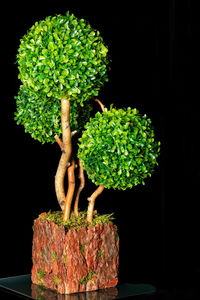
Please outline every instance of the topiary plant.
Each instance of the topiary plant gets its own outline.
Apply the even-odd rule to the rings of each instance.
[[[57,15],[35,23],[21,40],[17,57],[19,72],[19,78],[23,82],[16,97],[17,107],[15,118],[17,124],[21,124],[32,137],[42,143],[52,143],[57,142],[62,152],[55,178],[55,187],[57,199],[62,212],[56,212],[42,213],[34,223],[32,282],[55,289],[60,293],[74,293],[115,286],[118,281],[119,241],[117,233],[117,227],[111,222],[113,218],[112,214],[106,215],[96,215],[93,220],[95,199],[102,192],[104,188],[125,189],[141,184],[145,184],[145,179],[152,174],[156,165],[160,149],[160,143],[154,140],[154,131],[151,125],[151,120],[145,116],[141,116],[137,110],[129,108],[117,109],[112,106],[108,109],[96,98],[104,113],[97,112],[94,118],[89,118],[91,110],[91,99],[98,95],[99,89],[108,79],[106,71],[109,63],[108,50],[98,32],[91,27],[85,20],[77,18],[68,12],[64,16]],[[84,169],[88,176],[98,187],[89,198],[88,210],[80,213],[78,209],[79,196],[85,184]],[[74,198],[75,187],[75,159],[71,139],[73,133],[81,130],[85,126],[78,143],[79,178],[80,183]],[[105,267],[103,278],[100,269],[95,273],[93,269],[96,268],[91,257],[97,257]],[[85,241],[93,239],[86,259],[84,253]],[[68,177],[68,190],[65,194],[64,179],[67,171]],[[92,276],[96,277],[94,285],[83,284],[90,280]],[[50,260],[44,260],[41,254],[44,248]],[[73,196],[74,200],[74,213],[70,215]],[[107,253],[109,248],[111,255],[103,257],[102,251]],[[79,231],[79,229],[96,226],[90,230]],[[40,270],[41,265],[48,270],[47,274]],[[74,269],[78,270],[75,277],[71,276]],[[63,230],[73,230],[67,236]],[[67,259],[74,253],[74,260]],[[102,233],[93,235],[94,231]],[[62,272],[57,274],[58,267]],[[57,268],[52,267],[56,262]],[[49,280],[49,274],[53,280]],[[50,227],[46,222],[51,223]],[[98,248],[97,244],[103,247]]]
[[[92,220],[95,200],[98,195],[103,191],[104,187],[124,190],[140,184],[145,184],[145,179],[152,174],[156,165],[158,164],[157,160],[160,149],[160,142],[155,141],[155,136],[154,131],[151,125],[151,120],[145,116],[141,116],[137,110],[129,107],[126,109],[116,109],[111,106],[109,110],[103,107],[103,113],[98,112],[86,125],[79,142],[78,156],[82,163],[83,168],[87,173],[92,182],[99,186],[89,199],[89,202],[87,218],[90,223]]]
[[[30,133],[33,137],[41,142],[53,142],[53,135],[56,134],[55,139],[61,147],[62,154],[55,177],[55,188],[58,202],[63,212],[65,222],[69,219],[71,203],[74,191],[74,168],[75,164],[72,156],[71,135],[70,125],[74,129],[81,129],[81,120],[88,116],[90,109],[88,102],[91,97],[97,96],[100,88],[108,79],[106,71],[109,60],[107,54],[108,50],[104,43],[99,31],[93,29],[85,20],[77,18],[68,12],[65,15],[50,16],[43,20],[35,23],[21,39],[17,57],[19,72],[19,78],[23,84],[16,99],[17,101],[17,109],[16,118],[17,122],[24,125],[26,131]],[[64,181],[65,173],[68,168],[69,185],[67,195],[65,193]],[[62,142],[59,137],[62,130]]]

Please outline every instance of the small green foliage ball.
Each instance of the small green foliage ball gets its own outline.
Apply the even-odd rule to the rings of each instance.
[[[52,97],[56,99],[60,99],[65,96],[70,100],[75,100],[82,104],[85,100],[98,95],[99,88],[108,80],[107,73],[107,67],[109,60],[107,54],[108,50],[104,44],[99,32],[95,30],[83,19],[79,19],[67,11],[66,15],[62,15],[50,16],[43,20],[35,23],[21,39],[17,57],[19,72],[19,78],[23,84],[37,92],[38,91],[48,97]]]
[[[61,117],[61,101],[57,101],[52,97],[43,97],[38,93],[31,91],[25,86],[21,85],[17,96],[15,97],[16,101],[16,106],[15,120],[18,122],[16,123],[24,126],[26,132],[30,133],[33,138],[43,143],[47,142],[54,143],[55,139],[54,137],[56,134],[61,137],[62,136]],[[73,101],[71,102],[70,111],[70,121],[71,131],[77,130],[77,132],[80,132],[85,124],[89,119],[92,108],[90,100],[84,101],[84,107],[80,106],[77,102]]]
[[[160,142],[156,142],[154,131],[151,125],[151,120],[145,116],[141,116],[137,110],[129,107],[126,109],[116,109],[111,107],[109,110],[105,109],[104,113],[98,112],[85,126],[82,136],[79,140],[79,145],[78,156],[82,162],[84,168],[92,182],[98,185],[103,184],[105,188],[111,188],[124,190],[140,184],[145,184],[145,179],[152,174],[156,165],[158,164],[157,160],[160,149]]]

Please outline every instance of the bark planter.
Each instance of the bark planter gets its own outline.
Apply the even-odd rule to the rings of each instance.
[[[42,213],[34,222],[34,228],[32,252],[33,267],[32,268],[32,283],[41,285],[47,288],[55,290],[59,293],[64,294],[68,294],[87,291],[92,291],[116,286],[118,282],[119,246],[119,238],[117,232],[117,227],[108,218],[101,222],[97,218],[98,222],[95,225],[95,218],[93,224],[77,228],[66,229],[66,227],[54,221],[48,220],[48,213]]]

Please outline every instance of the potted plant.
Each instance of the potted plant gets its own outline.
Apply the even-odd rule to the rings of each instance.
[[[104,44],[99,32],[93,29],[85,20],[76,18],[73,14],[67,12],[65,16],[57,15],[35,23],[21,40],[17,58],[19,70],[19,78],[22,82],[17,97],[17,109],[15,117],[17,123],[25,126],[25,131],[30,133],[32,137],[43,143],[48,142],[52,143],[57,142],[62,152],[55,178],[55,188],[57,199],[62,211],[41,213],[34,223],[33,245],[32,250],[33,265],[32,272],[32,282],[57,291],[62,294],[95,290],[103,288],[116,286],[118,279],[119,249],[119,239],[116,226],[113,222],[113,214],[98,215],[94,210],[95,198],[106,188],[122,189],[131,188],[137,184],[144,183],[145,178],[151,175],[157,162],[159,151],[159,143],[154,140],[154,132],[151,126],[151,120],[145,116],[141,116],[136,109],[116,109],[111,106],[109,110],[96,98],[103,112],[98,112],[93,118],[89,118],[92,108],[91,99],[97,96],[102,85],[108,80],[107,71],[109,61],[107,48]],[[78,208],[79,198],[85,183],[84,169],[88,176],[98,187],[88,199],[89,203],[87,211],[80,212]],[[79,131],[81,135],[78,144],[78,151],[77,156],[72,147],[72,136]],[[74,169],[79,165],[79,172],[80,186],[75,190],[75,174]],[[64,180],[67,171],[68,184],[66,192]],[[70,209],[74,199],[74,209]]]

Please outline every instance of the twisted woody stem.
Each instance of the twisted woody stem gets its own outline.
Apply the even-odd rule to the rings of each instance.
[[[74,213],[77,217],[79,215],[78,208],[80,194],[83,189],[85,185],[84,171],[80,159],[79,160],[79,174],[80,184],[76,194],[76,196],[74,204]]]
[[[65,203],[63,211],[63,221],[65,222],[69,219],[70,215],[71,204],[73,197],[75,186],[75,179],[74,170],[76,166],[73,158],[72,158],[70,163],[69,161],[67,165],[68,181],[68,188],[67,195],[65,198]],[[56,134],[55,138],[57,142],[60,147],[62,152],[64,151],[63,148],[63,144],[59,137]],[[71,133],[71,137],[72,136],[78,131],[74,131]]]
[[[59,163],[55,178],[55,189],[58,202],[63,212],[63,221],[67,221],[69,219],[71,206],[72,201],[75,187],[75,178],[74,173],[75,163],[73,158],[71,158],[72,149],[71,140],[71,136],[77,132],[75,131],[71,133],[70,126],[70,101],[66,98],[61,98],[61,114],[62,136],[62,142],[56,134],[55,138],[61,149],[62,153]],[[88,222],[92,222],[93,216],[94,206],[95,200],[97,197],[104,189],[103,185],[100,185],[92,195],[88,199],[89,203],[88,208],[87,218]],[[76,196],[74,208],[74,213],[78,216],[78,204],[80,193],[84,187],[85,184],[84,173],[81,162],[79,160],[79,171],[80,185]],[[68,170],[68,189],[66,197],[65,196],[64,180],[67,168]],[[100,106],[104,113],[104,106],[99,99],[94,99]]]
[[[62,150],[62,154],[59,163],[55,177],[55,189],[58,202],[62,210],[64,210],[65,202],[65,196],[64,179],[66,172],[66,170],[69,165],[72,149],[71,140],[70,119],[70,102],[67,98],[62,98],[61,101],[61,115],[62,137],[62,143],[57,136],[55,137]]]
[[[67,194],[65,199],[65,203],[63,215],[63,220],[65,223],[68,219],[69,220],[70,215],[71,205],[74,193],[75,187],[75,177],[74,173],[75,165],[74,159],[72,158],[70,166],[68,168],[68,189]]]
[[[88,222],[92,222],[93,218],[94,206],[96,198],[101,194],[104,189],[104,187],[101,183],[99,186],[94,192],[88,199],[89,203],[87,213],[87,220]]]
[[[93,218],[94,210],[95,201],[98,196],[103,192],[104,188],[104,187],[101,183],[99,186],[94,192],[88,199],[89,203],[88,205],[87,216],[87,220],[88,222],[92,222]],[[104,114],[105,109],[104,105],[102,103],[99,99],[95,99],[95,100],[100,106]]]

